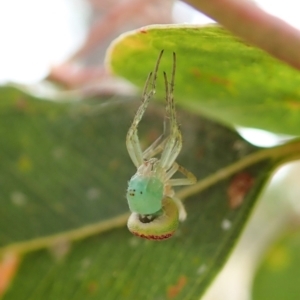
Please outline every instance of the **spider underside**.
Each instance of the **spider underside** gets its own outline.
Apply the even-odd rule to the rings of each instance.
[[[131,178],[127,192],[127,198],[131,212],[139,214],[139,220],[143,223],[151,223],[158,216],[164,213],[162,200],[169,197],[175,204],[178,210],[179,220],[182,221],[186,218],[186,211],[180,199],[176,198],[173,188],[175,186],[190,185],[195,183],[196,179],[194,175],[175,161],[181,151],[182,145],[182,136],[176,118],[176,114],[173,95],[176,66],[176,54],[173,52],[173,66],[170,84],[165,72],[163,72],[165,85],[166,101],[166,115],[163,134],[156,140],[143,152],[141,148],[138,135],[138,125],[144,114],[151,98],[155,93],[155,89],[158,70],[163,51],[161,51],[155,66],[154,71],[149,74],[145,84],[142,96],[142,103],[137,112],[127,134],[126,140],[126,144],[128,152],[132,161],[137,168],[136,174]],[[171,178],[176,172],[180,172],[185,177],[181,178]],[[144,184],[148,187],[144,190],[138,188]],[[156,157],[161,153],[160,158]],[[168,134],[165,133],[168,128]]]

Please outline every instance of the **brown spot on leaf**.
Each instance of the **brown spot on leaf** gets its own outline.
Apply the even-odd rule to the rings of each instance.
[[[227,87],[231,86],[230,85],[230,81],[225,78],[223,78],[219,76],[215,75],[211,76],[210,77],[210,81],[215,84],[221,85]]]
[[[300,102],[296,100],[286,100],[285,102],[289,109],[293,110],[294,111],[299,111],[300,109]]]
[[[233,209],[238,208],[243,202],[244,198],[250,189],[252,187],[254,182],[254,178],[248,173],[244,172],[245,173],[240,173],[236,175],[233,177],[227,190],[228,202],[229,200],[229,206]]]
[[[185,286],[187,282],[187,277],[185,276],[181,276],[178,280],[176,284],[168,287],[167,292],[167,297],[168,299],[172,299],[178,296],[178,295],[182,290]]]
[[[231,82],[227,79],[218,75],[214,74],[205,73],[201,71],[197,68],[192,68],[191,70],[191,74],[198,79],[200,79],[208,81],[211,83],[223,86],[228,88],[229,87],[231,86]]]
[[[196,156],[195,154],[196,159],[200,160],[203,159],[204,155],[205,152],[203,147],[199,147],[196,152]]]
[[[92,281],[90,282],[89,282],[87,287],[88,291],[88,293],[92,295],[93,294],[95,294],[99,287],[99,285],[97,281]]]
[[[115,171],[119,169],[121,165],[121,161],[118,159],[114,159],[109,162],[109,166],[108,166],[110,170]]]
[[[194,77],[198,78],[201,78],[202,76],[202,74],[198,68],[193,68],[191,69],[191,73]]]
[[[16,109],[19,111],[26,111],[26,110],[28,107],[28,102],[25,98],[21,97],[20,97],[16,100],[15,105]]]

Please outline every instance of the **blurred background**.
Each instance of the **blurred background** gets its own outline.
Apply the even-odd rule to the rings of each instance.
[[[123,32],[147,25],[161,23],[179,23],[204,24],[214,22],[181,1],[145,1],[140,7],[136,7],[136,1],[122,0],[105,1],[97,0],[46,0],[42,2],[37,0],[12,0],[10,1],[0,1],[0,35],[1,39],[0,58],[0,83],[11,82],[16,82],[24,84],[32,84],[41,81],[51,73],[52,68],[68,61],[77,54],[77,58],[83,59],[86,55],[92,56],[96,51],[99,64],[103,60],[106,48],[110,41]],[[268,12],[281,18],[295,27],[300,28],[300,21],[298,15],[297,2],[290,0],[282,1],[260,0],[255,2]],[[86,45],[82,50],[84,42],[90,43],[88,50]]]

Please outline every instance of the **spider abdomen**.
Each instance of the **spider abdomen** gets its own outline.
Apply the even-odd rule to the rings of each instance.
[[[164,197],[162,201],[162,211],[164,212],[157,216],[150,221],[146,223],[141,221],[141,216],[136,213],[132,213],[128,220],[127,224],[128,228],[134,235],[151,240],[161,241],[170,238],[174,233],[178,226],[179,220],[179,214],[177,205],[173,199],[169,197]]]
[[[159,211],[162,207],[162,201],[163,197],[164,185],[162,181],[158,178],[154,176],[148,176],[146,177],[139,174],[135,174],[130,180],[128,184],[127,194],[127,198],[130,210],[139,214],[154,214]]]

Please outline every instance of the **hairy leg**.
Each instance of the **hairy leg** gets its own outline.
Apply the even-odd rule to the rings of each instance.
[[[127,134],[126,140],[126,144],[128,152],[135,166],[138,167],[143,163],[143,154],[140,146],[137,129],[138,125],[142,118],[145,112],[151,98],[155,93],[155,87],[158,69],[159,65],[163,52],[161,51],[156,64],[154,71],[148,75],[145,85],[142,98],[142,103],[137,112]]]
[[[174,163],[174,165],[176,164],[177,166],[177,170],[185,176],[186,178],[170,179],[166,182],[171,186],[174,186],[189,185],[195,184],[197,180],[193,173],[192,173],[183,167],[179,165],[176,163]],[[172,170],[172,169],[173,168],[169,169]],[[175,173],[176,172],[172,173],[175,174]]]
[[[169,122],[170,134],[168,138],[164,149],[162,153],[161,160],[161,166],[166,169],[170,168],[179,154],[181,150],[182,144],[182,138],[176,118],[176,113],[173,94],[175,77],[176,65],[176,56],[173,52],[173,68],[171,81],[170,86],[170,89],[166,73],[164,72],[165,85],[166,93],[166,100],[167,104],[166,107],[167,115]]]

